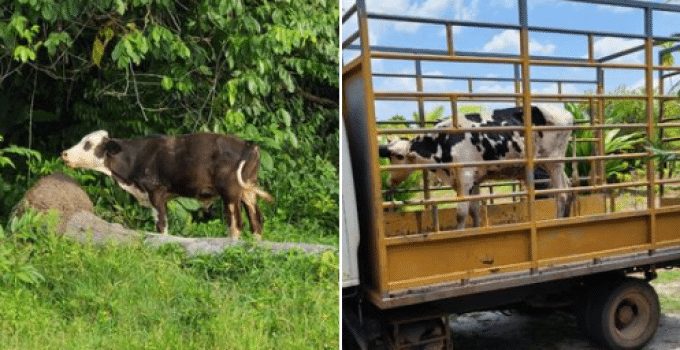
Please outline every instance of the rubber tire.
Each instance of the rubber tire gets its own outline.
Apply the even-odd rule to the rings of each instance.
[[[658,295],[650,284],[644,280],[633,278],[627,278],[612,282],[609,286],[600,285],[590,296],[587,301],[585,326],[588,335],[597,343],[609,349],[623,350],[634,349],[640,349],[652,339],[656,332],[660,317],[660,309]],[[626,338],[618,331],[615,320],[617,309],[625,301],[630,303],[631,298],[635,299],[643,309],[647,308],[648,317],[640,318],[639,322],[640,334],[633,337]]]

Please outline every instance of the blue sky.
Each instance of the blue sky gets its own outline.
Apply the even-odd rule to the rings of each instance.
[[[643,34],[643,11],[638,9],[578,3],[562,0],[528,0],[530,25],[562,28]],[[441,19],[469,20],[497,23],[518,24],[517,0],[366,0],[368,11],[377,13],[407,15]],[[446,49],[446,38],[444,26],[371,20],[369,24],[369,37],[372,45],[426,48],[431,49]],[[513,30],[465,28],[454,28],[455,49],[459,51],[497,52],[519,54],[519,34]],[[530,53],[542,56],[587,57],[587,37],[531,32],[530,37]],[[424,62],[422,66],[424,74],[441,75],[472,75],[488,77],[513,77],[512,65],[492,64],[467,64],[443,62]],[[580,68],[532,67],[531,78],[595,80],[595,69]],[[644,86],[643,70],[616,70],[608,69],[605,73],[605,89],[610,92],[622,86],[637,88]],[[600,57],[643,43],[639,40],[611,37],[595,37],[595,56]],[[665,12],[654,12],[654,35],[667,36],[680,31],[680,14]],[[418,109],[415,102],[376,102],[377,119],[384,119],[396,114],[409,115]],[[374,78],[374,91],[415,91],[415,79],[405,78]],[[374,72],[414,74],[415,70],[413,61],[376,60],[372,62]],[[466,91],[467,82],[452,82],[436,79],[424,79],[424,90],[436,92],[455,91]],[[484,82],[474,83],[474,91],[497,92],[514,92],[512,82]],[[592,84],[563,84],[564,93],[583,93],[595,89]],[[534,83],[531,90],[538,93],[557,93],[557,84]],[[640,52],[615,60],[622,63],[643,63],[644,54]],[[343,28],[343,40],[356,30],[356,22],[353,18]],[[357,52],[345,51],[342,56],[345,62],[352,58]],[[354,1],[343,0],[342,9],[348,8]],[[426,111],[443,103],[426,103]],[[503,105],[489,104],[486,108],[497,108]],[[450,110],[449,104],[444,104],[448,115]],[[680,55],[675,59],[680,63]],[[651,2],[669,2],[657,0]]]

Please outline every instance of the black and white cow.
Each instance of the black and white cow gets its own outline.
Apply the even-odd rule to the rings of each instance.
[[[258,146],[229,135],[203,133],[173,136],[155,136],[130,139],[110,138],[107,131],[99,130],[84,136],[80,142],[62,153],[62,159],[69,167],[95,170],[110,176],[125,190],[134,196],[141,205],[152,208],[158,232],[167,233],[167,201],[176,196],[197,198],[206,206],[219,196],[224,201],[224,211],[232,238],[238,239],[243,225],[241,217],[241,204],[245,205],[252,231],[257,239],[261,239],[262,215],[256,202],[258,196],[270,201],[272,197],[257,186],[257,174],[259,167],[259,150]]]
[[[521,132],[482,132],[438,133],[417,136],[411,140],[401,139],[392,141],[387,145],[380,145],[380,157],[390,157],[391,164],[428,164],[519,159],[524,158],[524,138]],[[465,195],[479,194],[479,184],[488,179],[526,178],[524,165],[498,165],[492,166],[456,168],[454,176],[448,169],[438,169],[434,171],[442,182],[452,185],[454,189],[462,189]],[[491,114],[467,114],[458,120],[460,128],[511,126],[524,126],[523,111],[521,107],[494,110]],[[534,159],[565,157],[571,131],[542,131],[534,132]],[[538,105],[531,108],[532,124],[538,126],[572,126],[574,117],[565,109],[551,105]],[[458,202],[457,211],[457,229],[465,228],[465,220],[470,212],[475,227],[480,226],[479,201]],[[569,180],[565,173],[563,162],[536,164],[547,172],[554,188],[569,188]],[[572,196],[562,192],[558,196],[557,217],[568,217]],[[390,183],[393,188],[407,178],[413,170],[390,170]],[[437,124],[434,128],[451,128],[452,122],[450,119]]]

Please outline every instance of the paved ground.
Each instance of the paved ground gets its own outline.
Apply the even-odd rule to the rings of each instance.
[[[543,315],[512,314],[508,315],[498,312],[486,312],[472,313],[452,318],[452,325],[454,349],[570,349],[594,350],[598,348],[590,343],[581,332],[577,325],[574,317],[567,313],[557,311]],[[652,341],[646,348],[650,350],[665,350],[680,349],[680,314],[663,314],[661,323],[656,335]]]

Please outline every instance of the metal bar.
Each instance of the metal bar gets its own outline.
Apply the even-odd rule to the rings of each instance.
[[[604,62],[621,57],[625,56],[629,54],[637,52],[645,49],[645,44],[642,44],[619,52],[602,57],[596,60],[599,62]]]
[[[536,193],[539,194],[555,194],[564,193],[594,191],[614,189],[621,188],[634,187],[638,187],[647,186],[647,181],[638,181],[636,182],[631,182],[619,183],[585,186],[573,187],[557,189],[553,189],[537,190]]]
[[[506,55],[509,57],[503,57],[503,55],[492,55],[466,56],[458,52],[456,56],[449,56],[446,51],[438,50],[426,50],[429,51],[436,51],[441,53],[439,54],[422,54],[416,57],[412,54],[384,51],[386,50],[376,50],[371,53],[372,58],[383,59],[387,59],[408,60],[417,58],[428,61],[442,61],[461,62],[484,63],[519,63],[519,59],[511,55]]]
[[[658,179],[656,180],[656,184],[673,184],[680,183],[680,178],[668,178],[666,179]]]
[[[353,14],[357,12],[357,4],[355,3],[343,14],[342,19],[342,23],[345,23]]]
[[[645,33],[647,37],[645,43],[645,93],[647,98],[646,103],[647,129],[647,137],[650,141],[654,134],[654,104],[653,75],[654,71],[652,67],[654,63],[653,58],[653,13],[651,7],[646,7],[644,13]],[[657,243],[656,236],[656,200],[655,183],[656,179],[654,163],[654,155],[653,150],[648,149],[648,153],[649,157],[646,162],[647,178],[648,185],[647,190],[647,207],[650,212],[649,229],[649,241],[651,245],[650,253],[654,251]]]
[[[404,92],[376,91],[375,94],[377,99],[414,98],[443,98],[447,99],[453,96],[460,98],[470,97],[509,98],[521,97],[522,94],[506,92],[485,92],[481,93],[459,92],[416,92],[418,91]],[[643,100],[647,98],[645,95],[594,95],[572,94],[533,94],[532,98],[543,99],[576,98],[599,98],[615,100],[628,99],[632,99]],[[655,99],[677,99],[677,96],[651,96]]]
[[[368,22],[366,15],[366,7],[365,0],[357,0],[358,27],[360,32],[361,57],[361,70],[364,93],[364,104],[366,108],[366,132],[368,151],[371,158],[369,174],[369,182],[372,186],[372,200],[370,204],[376,222],[382,223],[384,219],[381,204],[382,197],[380,192],[381,184],[378,156],[378,147],[376,133],[375,100],[371,75],[372,69]],[[388,286],[388,277],[387,248],[385,242],[386,237],[384,225],[380,224],[370,225],[371,229],[368,233],[370,240],[376,247],[373,263],[379,264],[373,272],[373,283],[381,290],[386,290]]]
[[[343,49],[349,46],[349,45],[360,37],[360,33],[361,32],[357,31],[351,35],[346,39],[343,41],[342,46]]]
[[[501,82],[515,82],[518,78],[500,77],[464,76],[434,75],[423,74],[421,78],[426,79],[460,80],[486,81]],[[576,84],[597,84],[597,80],[558,79],[545,79],[535,78],[530,80],[531,82],[542,83],[560,83],[558,82]],[[416,74],[398,73],[373,73],[373,77],[402,78],[415,78]]]
[[[657,3],[650,2],[646,1],[630,0],[567,0],[567,1],[583,3],[592,4],[610,5],[617,7],[629,7],[633,8],[661,10],[673,12],[680,12],[680,6],[671,4]]]
[[[494,198],[507,198],[515,196],[526,196],[527,192],[515,192],[517,193],[486,195],[473,195],[444,198],[430,199],[419,199],[400,201],[387,201],[382,203],[383,209],[391,208],[395,208],[410,205],[426,205],[424,206],[439,204],[454,203],[483,200]]]
[[[379,167],[381,171],[404,170],[419,170],[424,169],[428,170],[445,169],[453,169],[475,167],[488,167],[506,165],[504,166],[520,165],[528,162],[526,159],[506,159],[502,160],[475,161],[465,162],[436,163],[432,164],[396,164],[382,165]],[[542,158],[535,158],[532,163],[553,163],[577,161],[602,160],[633,159],[649,157],[648,153],[644,152],[638,153],[631,153],[590,156],[582,156],[574,158],[570,157]]]
[[[401,170],[418,170],[425,169],[429,170],[462,168],[471,167],[486,167],[504,165],[521,165],[527,162],[523,159],[512,159],[510,160],[478,161],[450,163],[419,164],[396,164],[380,165],[379,167],[381,171]]]
[[[507,132],[524,131],[523,127],[515,126],[485,126],[483,127],[472,127],[451,129],[441,128],[419,128],[397,129],[379,129],[377,133],[381,135],[398,134],[415,134],[438,133],[455,134],[471,132],[476,133]],[[647,125],[643,123],[631,123],[629,124],[614,124],[592,125],[575,125],[553,126],[533,126],[534,131],[554,131],[577,130],[591,130],[614,129],[641,129],[646,127]],[[679,123],[671,123],[675,126],[680,127]]]
[[[454,20],[440,19],[428,17],[399,15],[370,12],[367,15],[369,19],[384,20],[425,24],[442,25],[455,26],[472,27],[487,28],[506,29],[512,29],[519,30],[519,25],[487,22],[473,21]]]
[[[450,55],[454,55],[455,53],[455,47],[453,33],[451,24],[447,24],[446,27],[446,34],[447,46],[448,54]]]
[[[535,274],[538,270],[538,245],[537,228],[535,222],[536,218],[535,199],[536,198],[534,178],[534,137],[524,137],[526,161],[525,175],[527,192],[527,207],[528,217],[530,221],[530,248],[531,272]],[[518,0],[519,23],[522,27],[520,31],[521,83],[523,116],[532,116],[531,105],[531,93],[530,70],[531,63],[529,49],[528,11],[527,0]],[[524,135],[532,135],[532,118],[524,117]]]

